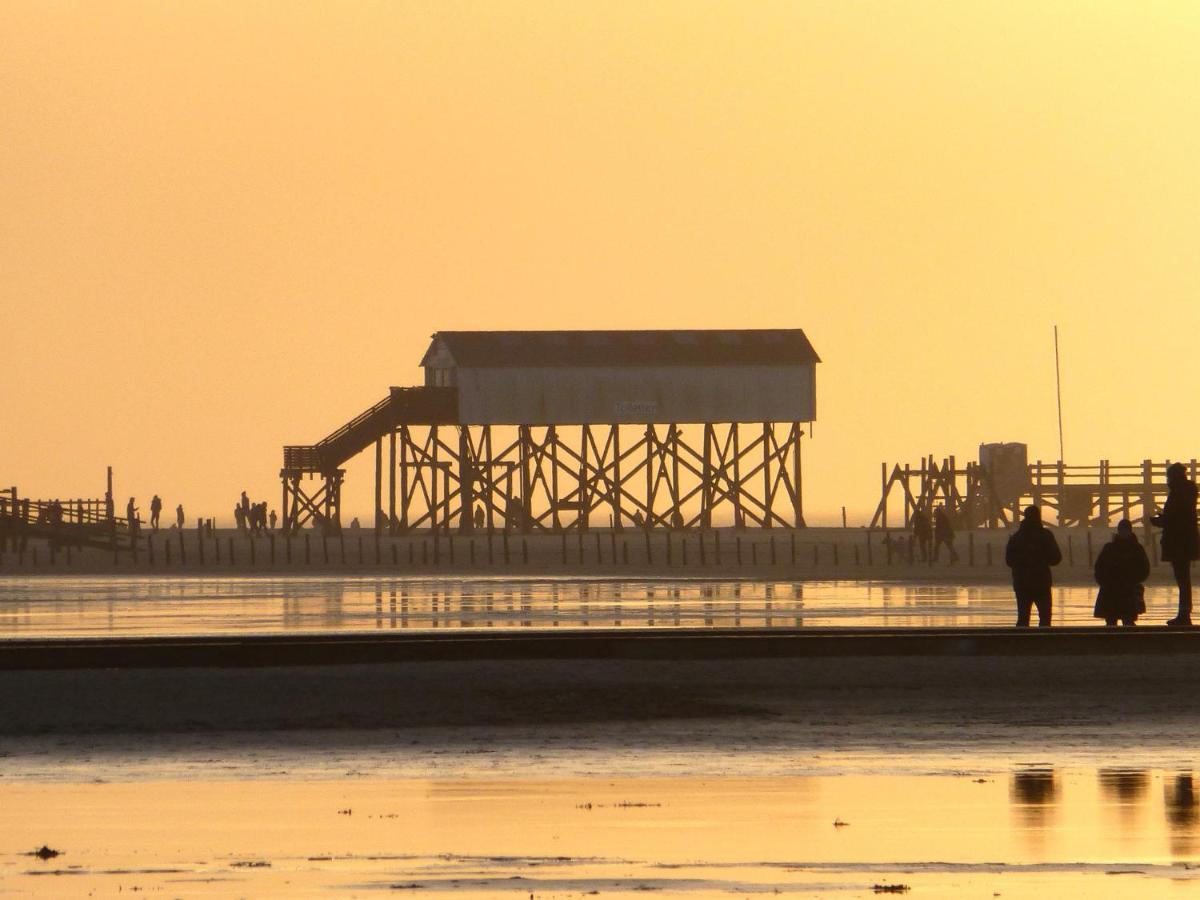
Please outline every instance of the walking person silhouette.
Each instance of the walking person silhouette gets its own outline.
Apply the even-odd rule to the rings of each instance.
[[[1038,608],[1039,627],[1050,627],[1052,614],[1051,593],[1052,580],[1051,567],[1061,563],[1062,555],[1053,533],[1043,525],[1040,507],[1030,506],[1024,510],[1021,524],[1009,539],[1006,549],[1005,561],[1012,571],[1013,586],[1018,608],[1017,627],[1029,627],[1032,607]]]
[[[1200,535],[1197,524],[1197,486],[1187,475],[1185,465],[1177,462],[1167,468],[1168,497],[1161,512],[1151,518],[1151,524],[1162,529],[1162,559],[1171,563],[1179,594],[1177,616],[1166,623],[1169,627],[1191,627],[1192,605],[1191,563],[1200,557]]]

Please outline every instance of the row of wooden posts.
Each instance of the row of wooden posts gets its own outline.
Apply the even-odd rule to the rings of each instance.
[[[305,534],[301,537],[268,534],[263,538],[201,535],[187,541],[185,531],[147,536],[134,542],[132,549],[112,550],[112,563],[119,567],[122,554],[130,555],[132,564],[152,567],[226,565],[274,566],[281,562],[294,564],[407,566],[506,565],[531,563],[528,537],[510,538],[508,531],[481,538],[434,534],[430,537],[399,539],[370,535],[356,535],[356,560],[348,556],[346,535],[324,536]],[[814,542],[806,546],[797,542],[795,531],[784,540],[745,540],[740,535],[724,546],[719,531],[713,531],[711,543],[702,531],[691,541],[691,535],[664,533],[665,540],[658,549],[650,531],[643,533],[643,560],[631,560],[630,539],[613,532],[592,532],[589,541],[582,532],[560,534],[558,561],[562,565],[662,563],[667,567],[742,565],[819,565],[824,561],[834,565],[937,565],[941,562],[919,560],[911,539],[900,545],[881,531],[865,530],[862,543]],[[42,548],[14,539],[0,542],[0,567],[72,565],[72,547],[48,543]],[[1003,553],[996,553],[989,540],[978,550],[973,532],[967,532],[965,551],[959,555],[968,567],[1003,565]],[[1067,565],[1075,566],[1076,536],[1067,534],[1064,552]],[[1089,566],[1093,565],[1095,550],[1090,530],[1080,544]],[[1158,562],[1154,544],[1150,542],[1152,561]],[[883,545],[875,545],[881,535],[885,538]],[[589,544],[595,545],[589,561]]]

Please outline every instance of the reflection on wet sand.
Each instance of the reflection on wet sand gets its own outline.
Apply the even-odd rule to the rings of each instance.
[[[1046,834],[1054,825],[1054,808],[1059,800],[1059,790],[1054,770],[1048,766],[1019,770],[1013,773],[1010,788],[1010,801],[1020,829],[1024,832],[1030,844],[1040,847],[1045,840]]]
[[[1173,857],[1184,857],[1192,855],[1196,847],[1197,825],[1200,820],[1192,772],[1186,772],[1167,777],[1164,786],[1164,803],[1166,820],[1168,825],[1170,849]]]
[[[381,578],[320,576],[273,578],[202,578],[56,577],[7,579],[0,603],[0,632],[12,636],[119,634],[175,634],[302,631],[364,631],[390,629],[661,627],[954,626],[1011,625],[1013,618],[1012,594],[1007,586],[895,585],[865,583],[667,578]],[[1055,592],[1059,623],[1092,624],[1093,593],[1089,588],[1065,587]],[[1172,601],[1165,587],[1148,590],[1147,604],[1166,610]]]
[[[1110,820],[1115,821],[1116,827],[1123,834],[1133,834],[1137,831],[1148,793],[1150,778],[1149,772],[1144,769],[1107,768],[1098,770],[1098,778],[1101,794],[1105,801]]]

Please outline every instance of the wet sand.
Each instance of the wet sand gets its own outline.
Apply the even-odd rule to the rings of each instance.
[[[874,898],[887,885],[919,897],[1176,896],[1200,876],[1189,864],[1196,840],[1195,812],[1178,804],[1180,774],[1162,770],[1060,770],[1023,766],[1011,771],[978,770],[954,775],[851,775],[788,777],[544,779],[419,779],[396,781],[342,777],[295,782],[211,780],[198,785],[168,781],[91,784],[55,783],[0,786],[0,879],[13,893],[75,897],[140,892],[169,896],[430,896],[479,897],[687,896],[700,898],[778,894]],[[19,854],[40,837],[53,838],[63,855],[46,861]]]

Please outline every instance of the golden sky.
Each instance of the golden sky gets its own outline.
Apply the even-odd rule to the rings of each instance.
[[[614,2],[8,2],[0,10],[0,280],[5,426],[0,433],[0,480],[35,496],[99,496],[106,463],[116,467],[118,498],[160,492],[169,507],[225,517],[242,487],[277,504],[281,444],[313,442],[399,384],[418,383],[420,355],[435,329],[804,327],[822,356],[816,437],[805,449],[807,510],[819,522],[847,504],[852,525],[867,518],[878,496],[878,462],[953,452],[971,459],[980,440],[1027,440],[1035,457],[1057,458],[1052,325],[1061,327],[1067,462],[1198,456],[1194,354],[1200,290],[1200,5],[1193,2]],[[351,513],[370,510],[366,470],[350,487]]]

